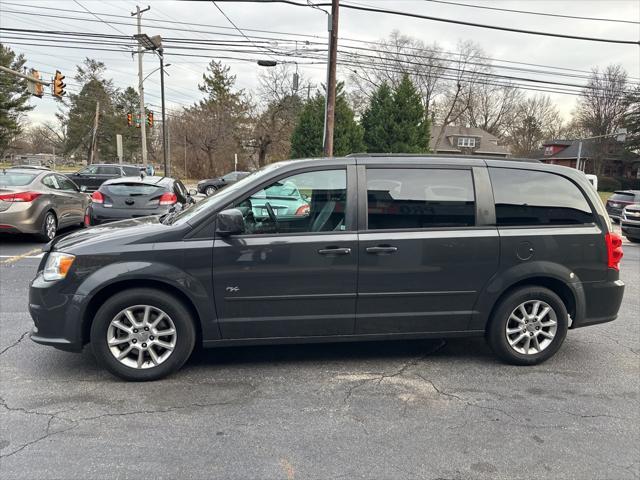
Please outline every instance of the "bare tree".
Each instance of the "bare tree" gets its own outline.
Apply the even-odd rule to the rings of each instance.
[[[459,43],[457,57],[448,65],[452,70],[454,79],[448,82],[448,89],[444,96],[444,103],[439,109],[434,106],[436,124],[442,127],[433,145],[438,145],[445,133],[445,127],[463,121],[470,108],[479,85],[482,85],[482,74],[490,72],[490,66],[480,60],[487,58],[480,46],[473,42],[467,41]]]
[[[523,100],[524,95],[520,90],[511,85],[495,85],[485,82],[476,86],[470,96],[467,109],[461,120],[473,127],[478,127],[501,139],[505,139],[507,131],[516,120],[519,107]]]
[[[624,116],[627,109],[627,74],[621,65],[609,65],[601,72],[597,67],[592,70],[591,77],[578,102],[575,116],[581,126],[593,136],[608,135],[614,133],[616,129],[624,123]],[[601,174],[608,144],[612,143],[610,139],[600,139],[596,143],[593,159],[594,170],[596,174]]]
[[[398,31],[393,31],[388,39],[377,43],[370,46],[371,52],[361,53],[345,53],[341,63],[350,73],[350,84],[354,86],[354,91],[352,95],[356,100],[356,105],[365,105],[372,92],[385,82],[393,88],[400,82],[406,73],[420,93],[427,116],[431,115],[431,107],[436,98],[445,92],[444,68],[448,63],[440,46],[436,42],[429,46],[417,39],[402,34]]]
[[[551,139],[562,133],[562,121],[559,116],[559,112],[547,95],[536,95],[522,100],[517,108],[514,120],[507,132],[508,143],[514,155],[525,156],[539,149],[543,141]]]

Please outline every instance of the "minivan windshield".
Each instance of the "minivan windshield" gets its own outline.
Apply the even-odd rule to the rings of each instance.
[[[236,191],[242,189],[246,184],[262,177],[270,173],[273,169],[277,168],[282,164],[277,163],[266,166],[249,174],[245,177],[218,192],[214,195],[210,196],[187,208],[178,213],[170,220],[169,224],[179,225],[183,224],[194,218],[202,212],[208,210],[214,205],[226,205],[234,196]]]

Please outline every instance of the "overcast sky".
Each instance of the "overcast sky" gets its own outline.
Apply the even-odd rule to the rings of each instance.
[[[640,78],[640,46],[622,45],[545,37],[490,30],[411,18],[342,9],[340,15],[340,37],[372,41],[382,40],[395,29],[430,44],[437,41],[445,50],[453,50],[459,40],[472,40],[478,43],[491,58],[583,70],[620,62],[632,78]],[[373,6],[487,24],[583,36],[632,40],[640,40],[640,24],[580,20],[502,12],[416,0],[354,0],[348,3]],[[116,29],[128,35],[136,33],[134,19],[115,19],[128,25],[100,23],[81,7],[98,14],[128,15],[137,6],[134,0],[68,0],[48,1],[0,0],[0,27],[118,34]],[[318,10],[279,4],[256,4],[218,2],[219,6],[240,29],[257,29],[319,36],[318,40],[326,39],[326,15]],[[27,58],[29,66],[44,72],[46,77],[59,68],[71,83],[75,66],[88,56],[103,61],[108,67],[107,75],[118,87],[137,86],[137,60],[127,53],[93,51],[11,44],[0,31],[0,39]],[[450,0],[457,3],[567,15],[640,21],[640,0],[538,0],[534,1],[486,0]],[[152,6],[143,18],[231,27],[230,23],[211,2],[182,2],[166,0],[140,2],[141,7]],[[174,57],[165,60],[169,63],[166,94],[170,108],[188,105],[202,97],[196,86],[209,59]],[[237,76],[237,86],[249,90],[255,88],[260,67],[251,62],[227,61]],[[57,105],[51,97],[31,100],[36,107],[28,116],[33,123],[53,121]],[[211,39],[207,33],[164,31],[159,25],[143,21],[143,31],[151,35]],[[145,83],[147,102],[158,112],[160,103],[159,78],[156,72]],[[317,84],[324,81],[326,67],[322,65],[300,65],[300,72]],[[575,106],[576,96],[551,94],[566,119]],[[145,54],[145,75],[158,66],[157,58]],[[219,32],[224,30],[175,24],[181,28]],[[66,14],[52,11],[46,7],[69,9],[79,12]],[[553,79],[583,84],[583,79]],[[46,17],[41,14],[63,15],[67,18]],[[94,21],[74,20],[72,16],[86,18]],[[28,12],[39,16],[12,13],[17,11]],[[249,59],[257,55],[242,55]],[[101,17],[108,22],[114,18]]]

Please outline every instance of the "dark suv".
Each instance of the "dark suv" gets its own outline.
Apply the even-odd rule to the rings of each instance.
[[[484,335],[498,356],[512,364],[533,365],[550,358],[562,344],[568,329],[615,320],[625,290],[618,271],[622,250],[620,237],[612,232],[608,215],[584,174],[573,169],[534,162],[443,156],[361,156],[357,157],[291,161],[268,166],[163,222],[156,217],[119,222],[74,233],[51,243],[30,288],[29,309],[36,325],[30,337],[36,342],[75,352],[90,342],[100,363],[113,373],[130,380],[154,380],[177,370],[189,357],[197,341],[207,348],[226,345],[453,337]],[[309,205],[304,209],[278,208],[279,199],[264,193],[282,185],[295,185]]]
[[[107,180],[128,176],[140,176],[141,172],[140,168],[133,165],[111,164],[92,164],[73,174],[68,175],[77,185],[86,187],[86,190],[92,192],[96,190]]]

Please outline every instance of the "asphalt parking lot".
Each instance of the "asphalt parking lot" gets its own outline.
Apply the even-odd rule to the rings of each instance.
[[[27,309],[27,288],[37,266],[40,246],[25,238],[0,238],[0,476],[4,479],[222,478],[226,479],[395,478],[446,479],[634,479],[640,475],[640,245],[626,242],[621,276],[628,287],[618,321],[570,332],[562,349],[552,360],[535,367],[511,367],[497,362],[482,339],[463,340],[235,348],[198,352],[179,373],[164,381],[142,384],[120,382],[97,367],[91,352],[66,353],[31,343],[27,334],[32,324]]]

